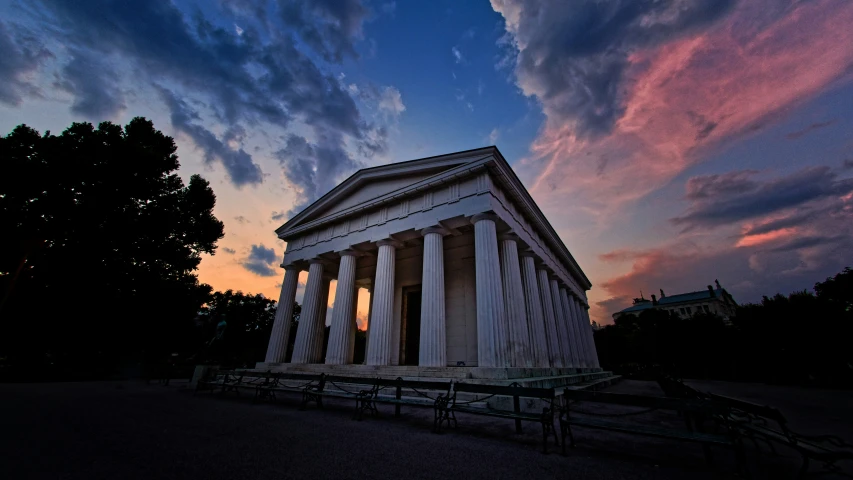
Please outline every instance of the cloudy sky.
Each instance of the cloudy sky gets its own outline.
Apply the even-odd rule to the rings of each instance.
[[[284,244],[272,232],[294,212],[311,202],[359,168],[496,144],[527,186],[594,285],[589,294],[593,319],[606,322],[640,292],[700,290],[717,278],[741,302],[756,301],[763,295],[806,288],[853,263],[853,26],[853,2],[848,0],[490,1],[382,2],[369,0],[149,2],[32,0],[24,2],[0,0],[0,130],[4,135],[20,123],[57,133],[75,121],[126,121],[143,115],[177,140],[184,178],[198,172],[210,180],[219,200],[215,212],[227,230],[216,255],[203,259],[198,276],[218,290],[232,289],[278,297]]]

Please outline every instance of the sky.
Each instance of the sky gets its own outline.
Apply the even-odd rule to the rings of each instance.
[[[218,251],[200,262],[199,279],[219,290],[233,289],[277,299],[283,273],[279,266],[286,245],[273,234],[276,227],[360,168],[494,145],[498,146],[594,285],[588,293],[592,320],[605,323],[636,296],[702,290],[716,279],[741,303],[760,301],[761,296],[803,290],[853,264],[853,34],[853,2],[846,0],[579,0],[568,2],[506,0],[405,2],[356,0],[272,1],[237,0],[129,2],[98,0],[0,0],[0,131],[4,135],[22,122],[41,131],[60,132],[75,121],[126,123],[142,115],[177,141],[183,179],[197,172],[209,180],[217,196],[216,215],[226,226]],[[362,328],[367,309],[367,292],[361,291],[358,310]]]

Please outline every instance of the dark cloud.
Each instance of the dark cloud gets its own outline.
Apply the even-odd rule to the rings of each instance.
[[[283,211],[273,211],[271,214],[271,219],[276,221],[280,221],[285,220],[287,216],[287,212]]]
[[[172,125],[175,129],[189,136],[198,147],[202,150],[205,163],[210,164],[218,160],[225,168],[232,183],[237,187],[261,183],[263,179],[263,174],[258,164],[254,163],[252,157],[241,148],[237,150],[233,150],[210,131],[198,123],[200,117],[198,113],[184,101],[180,99],[172,92],[164,88],[160,88],[161,95],[172,112],[170,117]]]
[[[492,0],[493,7],[504,15],[512,39],[511,44],[518,49],[514,62],[518,83],[526,94],[535,96],[542,102],[550,121],[573,121],[577,135],[595,135],[609,132],[623,112],[621,85],[626,75],[629,53],[640,48],[647,48],[703,27],[720,18],[736,3],[732,0],[646,1],[627,0],[603,2],[595,0],[565,2],[508,0]],[[717,125],[705,119],[697,131],[697,137],[707,136]]]
[[[53,85],[74,95],[75,99],[71,107],[71,111],[95,121],[116,118],[119,113],[125,109],[124,95],[119,87],[120,81],[119,76],[106,61],[94,55],[89,51],[73,51],[71,60],[63,67],[60,78]]]
[[[242,266],[251,272],[261,276],[275,276],[278,272],[273,268],[277,258],[274,248],[266,248],[261,244],[259,245],[251,245],[250,252],[246,259],[243,261]]]
[[[250,223],[250,221],[245,217],[241,215],[234,217],[234,220],[241,224]]]
[[[14,24],[8,25],[0,20],[0,64],[0,103],[15,106],[20,105],[25,95],[38,94],[37,89],[28,82],[26,77],[35,72],[44,60],[53,56],[51,52],[45,48],[41,41],[29,32]]]
[[[283,168],[286,176],[300,195],[301,199],[284,215],[289,218],[334,186],[336,180],[342,173],[354,170],[361,166],[358,162],[351,158],[344,148],[343,138],[337,133],[332,131],[316,130],[317,143],[312,144],[303,137],[291,134],[287,137],[284,148],[278,150],[275,154]]]
[[[744,170],[725,173],[699,176],[688,179],[686,186],[686,198],[693,201],[747,192],[758,188],[758,183],[749,178],[760,172],[753,170]]]
[[[718,123],[710,121],[703,115],[691,111],[687,111],[688,118],[696,129],[696,133],[695,140],[698,141],[705,139],[718,125]]]
[[[223,13],[239,21],[240,29],[230,24],[226,28],[212,23],[200,12],[187,16],[171,2],[124,3],[101,0],[83,0],[71,3],[58,0],[44,0],[46,34],[55,36],[82,59],[120,58],[134,73],[140,83],[158,85],[176,130],[189,136],[205,152],[205,162],[219,161],[226,169],[230,179],[237,187],[260,183],[263,178],[260,168],[244,150],[229,148],[229,144],[240,144],[246,133],[261,121],[286,129],[294,118],[329,136],[351,138],[353,147],[364,155],[385,151],[387,131],[363,118],[353,98],[333,74],[325,72],[304,50],[311,49],[331,63],[357,57],[355,46],[362,35],[362,26],[371,12],[358,0],[283,1],[278,3],[225,0]],[[68,64],[60,81],[77,97],[75,103],[81,111],[95,112],[98,105],[104,111],[115,110],[121,99],[108,89],[97,88],[113,83],[109,69],[80,70],[84,59]],[[220,121],[227,132],[219,137],[203,126],[214,120]],[[338,156],[344,163],[330,167],[329,172],[345,172],[352,163],[346,155]],[[215,119],[202,118],[199,111],[189,105],[202,104],[215,115]]]
[[[697,228],[711,228],[765,215],[792,207],[799,207],[814,201],[847,194],[853,191],[853,178],[840,178],[827,166],[806,168],[787,176],[761,183],[748,179],[755,172],[745,171],[691,178],[687,183],[688,197],[693,203],[684,215],[670,219],[673,224],[683,227],[685,231]],[[740,187],[732,188],[727,181]]]
[[[820,122],[814,123],[801,130],[789,133],[785,137],[790,140],[797,139],[815,130],[823,128],[831,125],[837,122],[834,120],[828,120],[830,121]]]
[[[222,247],[222,251],[227,254],[232,255],[236,253],[236,250],[233,249],[228,247]]]
[[[294,29],[306,45],[319,54],[327,61],[336,62],[341,62],[345,56],[359,58],[353,43],[362,37],[362,24],[370,12],[359,0],[316,0],[309,2],[297,0],[284,0],[279,3],[281,18],[284,24]]]
[[[845,159],[842,163],[842,168],[847,169],[849,169],[853,168],[853,159]]]

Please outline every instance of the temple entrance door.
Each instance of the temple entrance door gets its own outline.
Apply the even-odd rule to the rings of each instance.
[[[404,287],[402,291],[401,340],[401,365],[408,365],[417,366],[419,362],[419,351],[421,312],[421,285]]]

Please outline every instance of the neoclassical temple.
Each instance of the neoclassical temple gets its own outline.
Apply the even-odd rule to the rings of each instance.
[[[257,368],[283,367],[299,274],[308,271],[300,319],[290,364],[344,365],[353,363],[357,297],[360,287],[371,291],[365,362],[367,366],[466,367],[509,369],[567,369],[560,372],[600,372],[588,314],[586,292],[592,284],[496,147],[473,150],[362,169],[278,228],[275,233],[288,244],[283,258],[284,278],[266,358]],[[323,355],[327,304],[332,278],[337,280],[328,344]]]

